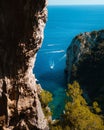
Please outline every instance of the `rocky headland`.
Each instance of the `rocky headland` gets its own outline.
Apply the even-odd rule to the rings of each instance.
[[[72,67],[74,64],[78,63],[78,62],[84,54],[88,53],[89,51],[90,53],[91,48],[92,48],[97,44],[104,42],[104,30],[100,30],[100,31],[87,32],[83,33],[80,34],[75,37],[72,41],[67,50],[67,54],[66,65],[66,71],[68,75],[68,82],[70,82],[71,73]]]
[[[103,111],[104,105],[103,106],[104,96],[104,76],[103,78],[104,70],[104,34],[104,30],[99,30],[101,31],[96,31],[83,33],[75,37],[70,45],[67,50],[66,70],[68,77],[68,83],[70,83],[74,81],[74,80],[78,81],[84,90],[88,92],[87,93],[92,101],[96,101],[95,100],[99,102]]]

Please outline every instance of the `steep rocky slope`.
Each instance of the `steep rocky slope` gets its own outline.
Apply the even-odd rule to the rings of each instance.
[[[70,82],[71,73],[72,67],[74,64],[78,63],[78,62],[84,54],[89,53],[91,49],[92,48],[97,44],[104,42],[104,30],[99,30],[101,31],[94,31],[90,33],[89,32],[83,33],[75,37],[72,41],[67,50],[67,54],[66,65],[66,71],[68,75],[68,82]]]
[[[43,39],[43,33],[47,15],[46,4],[46,0],[0,0],[0,130],[34,130],[39,129],[43,130],[48,129],[47,125],[47,121],[44,116],[38,96],[38,91],[37,87],[33,73],[33,69],[36,55],[36,53],[40,47]]]
[[[68,75],[68,82],[72,82],[75,80],[77,80],[79,82],[85,93],[84,94],[85,98],[91,103],[93,101],[98,101],[99,104],[102,109],[102,112],[104,112],[104,74],[104,30],[100,30],[102,31],[94,31],[90,33],[84,33],[79,35],[74,38],[72,42],[67,51],[67,66],[66,71]],[[90,96],[90,101],[89,99]]]

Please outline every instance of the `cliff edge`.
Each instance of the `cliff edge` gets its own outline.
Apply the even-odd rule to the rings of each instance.
[[[104,103],[103,105],[104,99],[104,61],[104,30],[99,30],[101,31],[94,31],[90,33],[84,33],[77,36],[72,40],[72,42],[67,51],[67,66],[66,71],[68,75],[68,83],[72,83],[75,80],[79,82],[84,91],[84,95],[86,99],[89,103],[96,101],[99,103],[102,110],[102,114],[104,111]]]
[[[87,32],[83,33],[80,34],[75,37],[72,41],[67,50],[67,54],[66,65],[66,71],[68,75],[68,82],[70,82],[72,67],[74,64],[78,63],[78,62],[84,54],[85,54],[89,53],[94,46],[100,43],[103,43],[104,41],[104,30],[100,30],[100,31]]]
[[[37,85],[35,81],[35,78],[33,74],[33,69],[36,56],[36,53],[41,46],[41,45],[43,38],[43,34],[44,28],[46,21],[47,13],[46,4],[46,0],[0,0],[0,130],[46,130],[48,129],[47,124],[47,120],[46,120],[41,107],[41,104],[38,97],[38,92]]]

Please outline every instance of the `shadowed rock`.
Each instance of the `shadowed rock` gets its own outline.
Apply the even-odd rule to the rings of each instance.
[[[104,42],[104,30],[99,30],[101,31],[96,31],[83,33],[79,35],[76,36],[72,41],[67,50],[67,55],[66,64],[66,68],[65,72],[66,71],[68,75],[68,82],[70,82],[72,67],[74,64],[78,63],[78,62],[84,54],[88,53],[89,51],[90,53],[91,48],[92,48],[97,44]]]
[[[41,45],[43,38],[43,33],[47,15],[46,4],[46,0],[0,0],[0,130],[35,130],[42,129],[40,130],[48,129],[47,125],[47,121],[44,116],[39,99],[38,98],[38,91],[37,87],[33,73],[34,62],[35,60],[37,50],[41,47]]]

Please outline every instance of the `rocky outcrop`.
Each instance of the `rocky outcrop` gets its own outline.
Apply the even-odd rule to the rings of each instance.
[[[82,54],[88,53],[91,49],[92,48],[97,44],[103,42],[104,42],[104,30],[99,30],[101,31],[94,31],[90,33],[89,32],[83,33],[75,37],[72,41],[70,45],[67,50],[67,54],[66,67],[66,71],[68,75],[68,82],[70,82],[71,72],[73,64],[75,64],[82,58],[80,57],[84,55]]]
[[[36,55],[36,53],[41,46],[41,45],[43,38],[43,33],[47,15],[46,4],[46,0],[0,0],[0,130],[46,130],[48,129],[47,125],[47,121],[44,116],[38,96],[38,90],[33,73],[33,69]]]

